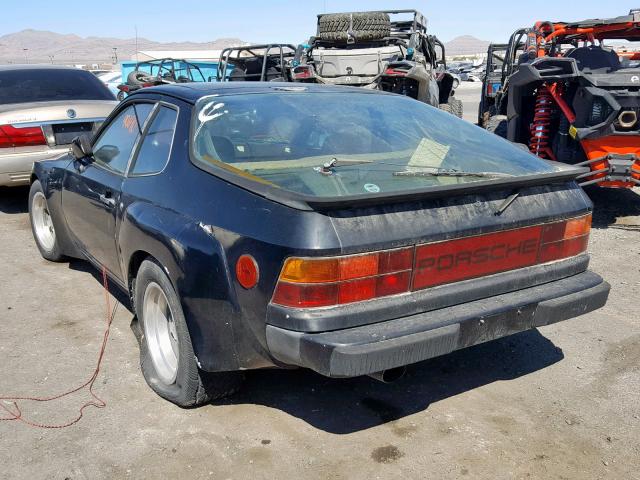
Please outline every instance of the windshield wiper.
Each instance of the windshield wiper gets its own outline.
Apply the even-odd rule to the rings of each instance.
[[[320,167],[314,167],[314,170],[324,175],[331,175],[335,172],[332,170],[336,167],[357,165],[362,164],[367,164],[374,163],[372,160],[340,159],[333,157],[329,162],[325,163]]]
[[[410,170],[397,172],[393,172],[393,176],[420,177],[467,177],[490,178],[499,178],[512,177],[513,175],[496,172],[472,172],[453,170],[446,170],[431,171],[414,171]]]

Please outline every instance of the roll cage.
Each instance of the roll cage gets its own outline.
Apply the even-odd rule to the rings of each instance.
[[[233,67],[245,67],[252,62],[257,69],[252,70],[245,68],[244,79],[250,81],[265,81],[274,80],[274,78],[270,78],[269,66],[275,67],[277,71],[281,74],[283,82],[289,80],[287,70],[296,53],[296,47],[291,44],[277,43],[272,43],[268,44],[246,45],[245,46],[225,48],[221,53],[219,67],[217,71],[217,81],[227,81],[231,72],[229,65]]]
[[[188,81],[197,81],[194,75],[194,71],[198,73],[202,81],[207,81],[200,68],[195,64],[184,59],[168,58],[157,59],[139,62],[134,67],[134,71],[142,71],[146,72],[148,67],[149,76],[161,79],[170,80],[178,82],[182,78]],[[186,75],[179,75],[180,71],[186,73]]]

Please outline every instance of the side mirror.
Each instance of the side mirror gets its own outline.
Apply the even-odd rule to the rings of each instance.
[[[86,135],[83,134],[73,139],[71,145],[71,152],[75,159],[78,160],[93,156],[92,146],[91,145],[90,138]]]

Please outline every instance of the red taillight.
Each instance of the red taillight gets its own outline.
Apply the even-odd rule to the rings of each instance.
[[[46,140],[41,127],[17,127],[13,125],[0,125],[0,148],[7,148],[28,146],[41,145],[46,145]]]
[[[299,80],[305,79],[309,79],[313,77],[313,71],[311,66],[297,66],[299,67],[295,67],[292,71],[292,75],[294,79]]]
[[[116,88],[121,91],[124,92],[129,92],[130,89],[128,85],[124,84],[121,84],[116,87]]]
[[[409,291],[414,247],[404,249],[341,257],[309,258],[290,258],[285,262],[274,296],[274,303],[282,305],[304,308],[350,303]]]
[[[339,257],[303,258],[288,258],[279,277],[272,303],[290,307],[303,308],[323,307],[350,303],[388,296],[497,273],[574,256],[586,251],[591,223],[591,214],[585,216],[558,222],[416,246],[402,249]]]
[[[396,69],[391,67],[389,67],[385,70],[384,74],[388,76],[406,76],[408,72],[405,70]]]
[[[590,228],[592,218],[590,214],[588,216],[548,225],[543,229],[541,245],[539,255],[539,262],[543,263],[568,257],[577,255],[587,249]]]

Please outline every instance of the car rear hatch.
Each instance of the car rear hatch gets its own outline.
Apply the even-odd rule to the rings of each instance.
[[[300,256],[304,260],[330,260],[317,271],[326,272],[314,278],[313,266],[308,264],[300,269],[290,268],[291,258],[285,262],[268,309],[268,323],[287,329],[312,332],[336,330],[408,316],[544,284],[585,272],[588,266],[587,247],[591,205],[584,192],[571,181],[515,189],[498,189],[481,193],[403,203],[340,209],[316,213],[327,217],[335,233],[340,253],[317,252],[311,257]],[[306,271],[302,277],[295,278],[298,271]]]

